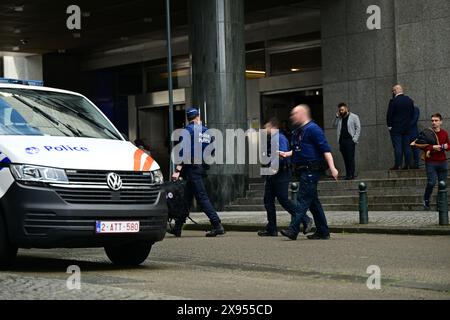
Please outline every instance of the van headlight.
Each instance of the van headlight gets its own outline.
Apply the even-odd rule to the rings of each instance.
[[[47,167],[38,166],[30,165],[18,165],[14,164],[9,167],[14,177],[17,181],[25,182],[50,183],[69,183],[65,170]]]
[[[163,184],[164,182],[164,178],[161,170],[154,170],[156,171],[152,171],[153,178],[153,182],[156,184]]]

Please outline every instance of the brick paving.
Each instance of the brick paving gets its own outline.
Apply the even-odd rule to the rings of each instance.
[[[402,227],[413,227],[417,228],[434,227],[438,226],[439,220],[438,213],[433,211],[397,212],[384,211],[382,212],[369,212],[369,221],[371,226]],[[263,225],[266,223],[266,212],[223,212],[219,213],[223,223],[228,224]],[[359,212],[337,211],[328,211],[326,215],[330,226],[354,226],[359,224]],[[279,211],[277,215],[278,224],[281,226],[289,224],[290,218],[289,214],[285,212]],[[191,213],[191,217],[198,223],[208,223],[207,217],[202,213]],[[312,215],[308,213],[310,217]]]

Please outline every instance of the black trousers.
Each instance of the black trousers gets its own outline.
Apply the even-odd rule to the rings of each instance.
[[[342,154],[344,160],[346,171],[346,177],[349,178],[354,178],[355,176],[356,165],[355,162],[355,155],[356,145],[353,141],[352,139],[341,139],[340,142],[340,151]]]

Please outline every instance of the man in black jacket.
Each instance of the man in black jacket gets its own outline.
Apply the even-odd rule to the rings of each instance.
[[[403,157],[405,161],[403,169],[409,169],[411,165],[410,132],[414,116],[414,103],[412,99],[405,95],[404,95],[402,86],[397,85],[392,88],[393,95],[393,99],[390,100],[387,116],[387,125],[390,133],[395,155],[395,166],[390,170],[397,170],[402,169]]]

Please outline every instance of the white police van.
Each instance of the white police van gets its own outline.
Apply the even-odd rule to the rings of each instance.
[[[14,80],[0,78],[0,265],[10,264],[17,255],[18,248],[47,248],[104,247],[107,255],[113,263],[121,265],[138,265],[146,259],[154,243],[163,239],[166,231],[167,209],[162,188],[163,177],[158,164],[149,156],[126,140],[96,106],[85,97],[77,93],[44,87],[41,82]]]

